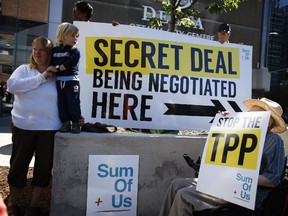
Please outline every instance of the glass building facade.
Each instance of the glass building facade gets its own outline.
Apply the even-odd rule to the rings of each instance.
[[[288,98],[286,94],[288,91],[288,0],[270,0],[266,2],[268,10],[266,16],[269,17],[268,22],[268,28],[267,32],[262,33],[267,35],[267,39],[265,57],[265,65],[271,75],[270,91],[265,94],[268,98],[272,98],[281,104],[284,110],[284,114],[283,116],[286,122],[288,122]]]
[[[34,38],[40,35],[47,35],[48,9],[49,1],[47,0],[28,1],[22,0],[0,0],[0,81],[2,82],[6,81],[15,68],[20,65],[28,62],[31,52],[31,44]]]

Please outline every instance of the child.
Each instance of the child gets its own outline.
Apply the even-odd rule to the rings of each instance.
[[[80,51],[76,48],[77,40],[79,36],[79,30],[75,25],[66,22],[59,25],[56,35],[56,45],[53,49],[53,59],[55,68],[49,70],[56,72],[57,79],[56,83],[58,95],[58,106],[60,119],[62,123],[62,127],[60,128],[59,132],[63,132],[80,133],[80,129],[79,120],[81,118],[80,99],[80,95],[79,72],[78,67],[80,56]]]

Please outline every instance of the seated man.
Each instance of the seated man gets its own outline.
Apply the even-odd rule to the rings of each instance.
[[[251,111],[271,111],[271,115],[268,126],[267,133],[265,140],[260,168],[256,198],[255,208],[257,211],[262,209],[262,203],[267,197],[270,191],[278,185],[282,180],[282,175],[285,165],[285,153],[283,140],[275,133],[283,133],[286,129],[286,125],[282,117],[283,110],[279,104],[266,98],[259,99],[250,99],[244,101],[244,105]],[[195,180],[187,178],[180,178],[173,180],[167,192],[162,205],[159,216],[192,216],[194,211],[201,211],[207,209],[212,209],[226,202],[225,201],[196,191],[196,185]]]

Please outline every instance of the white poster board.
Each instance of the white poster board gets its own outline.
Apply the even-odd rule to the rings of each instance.
[[[201,164],[197,186],[197,190],[202,192],[239,205],[250,209],[254,209],[255,203],[258,179],[263,147],[266,135],[269,120],[271,112],[244,112],[224,117],[219,114],[217,114],[210,130],[206,143],[202,157]]]
[[[88,179],[87,198],[87,205],[86,216],[137,216],[137,205],[138,183],[139,155],[90,155],[89,158]]]
[[[88,122],[101,122],[121,127],[177,130],[186,129],[209,129],[213,118],[219,110],[227,110],[231,113],[245,110],[241,101],[251,97],[252,91],[252,46],[228,43],[222,44],[218,42],[174,33],[138,27],[124,25],[114,26],[110,23],[74,22],[80,31],[80,35],[77,46],[81,54],[80,64],[81,106],[82,114]]]

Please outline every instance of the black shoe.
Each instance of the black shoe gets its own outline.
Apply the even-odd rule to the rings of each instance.
[[[81,132],[81,128],[79,123],[73,123],[72,122],[71,133],[80,133]]]
[[[36,216],[40,215],[40,209],[37,207],[32,207],[32,206],[28,208],[24,216]]]
[[[59,132],[64,133],[70,132],[71,130],[71,123],[72,122],[68,121],[63,123],[61,128],[60,128]]]

